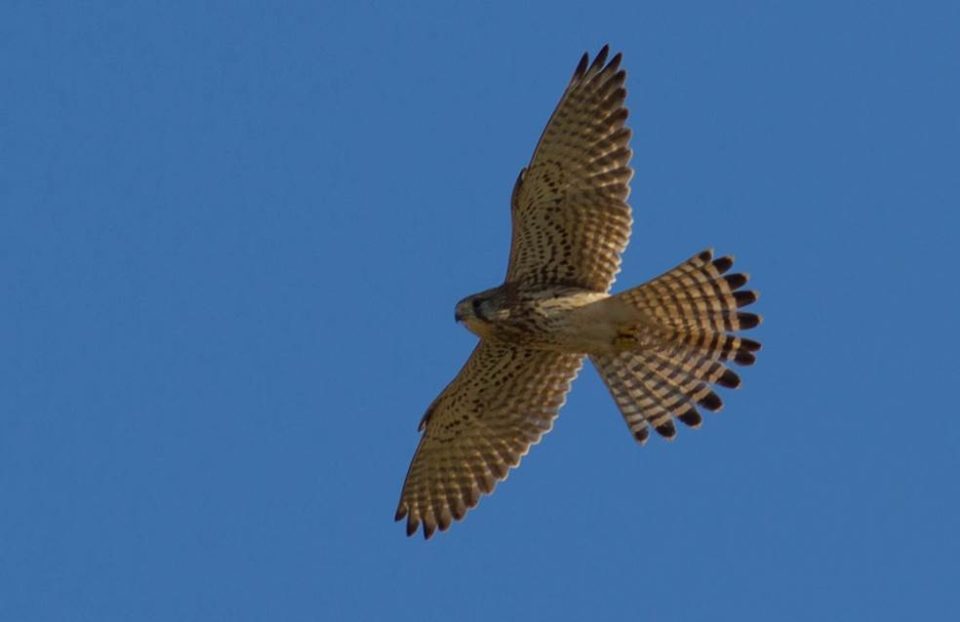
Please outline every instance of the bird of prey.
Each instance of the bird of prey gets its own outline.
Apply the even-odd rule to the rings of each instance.
[[[521,170],[511,196],[512,242],[507,273],[503,285],[464,298],[455,307],[455,318],[481,339],[463,368],[428,408],[419,425],[422,436],[406,477],[395,519],[406,519],[406,534],[413,535],[422,523],[425,538],[459,520],[516,467],[532,445],[550,430],[585,356],[590,357],[638,443],[647,442],[650,428],[669,440],[677,434],[674,418],[691,428],[701,425],[700,409],[717,412],[723,404],[711,385],[736,388],[741,380],[727,364],[751,365],[761,344],[735,333],[759,325],[760,316],[739,310],[757,300],[757,292],[742,289],[749,277],[731,271],[732,257],[715,258],[708,249],[644,284],[614,295],[609,293],[631,232],[632,216],[628,200],[631,169],[624,72],[619,52],[608,61],[607,45],[591,61],[583,54],[525,169]]]

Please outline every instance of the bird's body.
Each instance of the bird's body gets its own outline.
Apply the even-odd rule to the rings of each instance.
[[[513,238],[505,283],[461,300],[455,308],[456,317],[481,339],[460,373],[431,404],[419,425],[423,434],[405,481],[395,519],[406,518],[408,535],[422,525],[426,537],[464,517],[550,428],[585,357],[590,359],[602,377],[637,442],[645,443],[651,428],[667,439],[676,436],[675,420],[696,428],[702,421],[698,408],[717,412],[723,403],[710,386],[738,387],[740,379],[725,363],[752,364],[761,344],[733,333],[758,325],[758,315],[738,311],[758,299],[755,292],[741,289],[747,281],[746,274],[728,274],[733,259],[703,251],[644,285],[611,295],[610,290],[631,232],[632,218],[627,199],[632,175],[623,72],[619,53],[608,62],[605,46],[591,64],[584,55],[539,141],[530,164],[520,172],[512,196]]]
[[[616,333],[611,320],[597,321],[597,307],[590,311],[592,303],[610,298],[608,294],[578,288],[560,287],[537,290],[524,290],[512,285],[505,285],[467,298],[457,307],[464,310],[458,314],[467,327],[479,337],[498,340],[535,349],[581,354],[611,351]]]

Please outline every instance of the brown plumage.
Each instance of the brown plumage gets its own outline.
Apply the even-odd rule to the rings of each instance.
[[[539,141],[530,164],[521,173],[513,193],[512,210],[513,231],[509,265],[505,281],[539,286],[563,284],[606,293],[620,268],[620,256],[630,237],[632,221],[630,208],[626,201],[630,193],[629,182],[633,174],[629,164],[632,153],[628,145],[631,131],[624,125],[628,115],[625,105],[625,71],[620,69],[621,55],[617,54],[605,66],[608,50],[606,45],[587,68],[588,56],[584,55]]]
[[[688,426],[697,427],[703,422],[696,406],[712,411],[720,411],[723,402],[710,388],[710,384],[732,387],[740,385],[739,377],[722,363],[731,360],[740,365],[751,365],[760,346],[758,342],[729,333],[754,326],[760,322],[758,315],[737,311],[758,298],[756,292],[737,290],[749,280],[745,274],[723,275],[734,263],[729,257],[712,260],[712,251],[704,251],[675,268],[645,284],[608,299],[626,302],[653,320],[640,326],[654,345],[641,350],[590,355],[615,400],[635,438],[642,443],[648,438],[648,424],[668,439],[677,435],[672,420],[675,416]]]
[[[625,82],[620,53],[609,59],[606,45],[592,61],[584,54],[541,137],[529,165],[519,174],[512,197],[513,235],[507,276],[503,285],[466,298],[456,305],[457,318],[481,339],[462,370],[429,407],[419,426],[423,434],[405,481],[395,519],[406,519],[408,535],[422,526],[425,538],[459,520],[513,468],[551,426],[586,355],[595,364],[638,443],[648,440],[650,426],[667,439],[677,434],[674,418],[693,428],[702,424],[701,411],[719,411],[724,403],[710,386],[738,387],[741,379],[726,364],[751,365],[761,344],[733,333],[759,325],[760,316],[739,310],[757,300],[757,293],[744,289],[746,274],[728,274],[734,260],[705,251],[642,286],[611,296],[608,292],[620,267],[620,256],[629,239],[632,221],[628,200],[631,175]]]

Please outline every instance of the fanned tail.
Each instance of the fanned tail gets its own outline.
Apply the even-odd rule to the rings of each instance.
[[[761,322],[760,315],[739,310],[759,299],[757,292],[740,289],[749,281],[746,274],[727,274],[733,264],[732,256],[713,259],[712,251],[707,250],[643,285],[609,298],[613,304],[624,303],[639,312],[640,322],[623,328],[617,342],[618,352],[590,356],[615,400],[635,439],[642,444],[648,439],[650,425],[663,437],[672,438],[676,435],[675,418],[692,427],[697,427],[703,422],[698,408],[714,411],[721,410],[723,403],[709,385],[736,388],[740,383],[739,376],[725,365],[726,360],[741,365],[752,365],[761,346],[759,342],[731,333],[752,328]]]

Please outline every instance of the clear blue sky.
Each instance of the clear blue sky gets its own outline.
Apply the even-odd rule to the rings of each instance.
[[[959,609],[960,440],[957,239],[960,228],[960,11],[956,3],[830,2],[629,2],[472,5],[302,2],[3,3],[0,15],[0,620],[694,620],[946,620]],[[507,263],[510,190],[581,53],[608,43],[625,54],[634,142],[634,233],[618,286],[637,284],[706,246],[733,254],[761,292],[763,356],[702,429],[637,448],[592,368],[581,374],[554,430],[468,519],[426,543],[391,520],[423,412],[471,351],[475,338],[453,322],[453,304],[462,296],[498,284]]]

